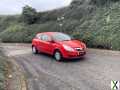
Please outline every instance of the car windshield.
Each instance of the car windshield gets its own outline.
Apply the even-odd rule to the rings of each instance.
[[[69,35],[61,33],[56,33],[53,35],[53,39],[56,41],[68,41],[72,39],[73,38],[69,36]]]

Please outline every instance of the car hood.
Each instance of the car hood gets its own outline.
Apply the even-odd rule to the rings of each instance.
[[[78,47],[83,48],[84,48],[84,45],[81,41],[77,40],[72,40],[68,41],[63,41],[59,43],[66,45],[67,45],[74,48]]]

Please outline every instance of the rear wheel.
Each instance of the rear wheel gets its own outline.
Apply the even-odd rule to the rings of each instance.
[[[38,51],[36,47],[34,46],[32,46],[32,50],[33,54],[38,54]]]
[[[55,60],[57,61],[61,61],[62,59],[62,55],[60,51],[55,51],[54,56]]]

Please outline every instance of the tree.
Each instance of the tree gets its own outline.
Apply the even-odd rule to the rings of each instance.
[[[71,3],[72,6],[76,6],[81,5],[84,3],[84,0],[73,0]]]
[[[116,2],[120,0],[91,0],[91,4],[92,3],[96,5],[102,6],[108,4],[108,5],[112,2]]]
[[[32,24],[36,22],[37,18],[37,11],[33,8],[27,5],[24,7],[23,8],[22,15],[22,19],[25,23],[30,24]]]

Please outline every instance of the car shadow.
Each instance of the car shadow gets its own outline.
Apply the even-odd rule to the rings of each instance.
[[[72,63],[78,62],[82,62],[88,59],[85,58],[87,57],[80,57],[82,58],[72,59],[64,59],[61,61],[59,62],[64,63],[69,63],[74,62]],[[53,58],[54,57],[50,55],[45,53],[40,53],[36,55],[44,57],[47,58],[51,59],[49,60],[54,60],[55,61],[55,59]]]
[[[72,59],[64,59],[60,62],[67,63],[69,63],[74,62],[72,63],[78,62],[82,62],[86,60],[86,57],[80,57],[82,58]]]

